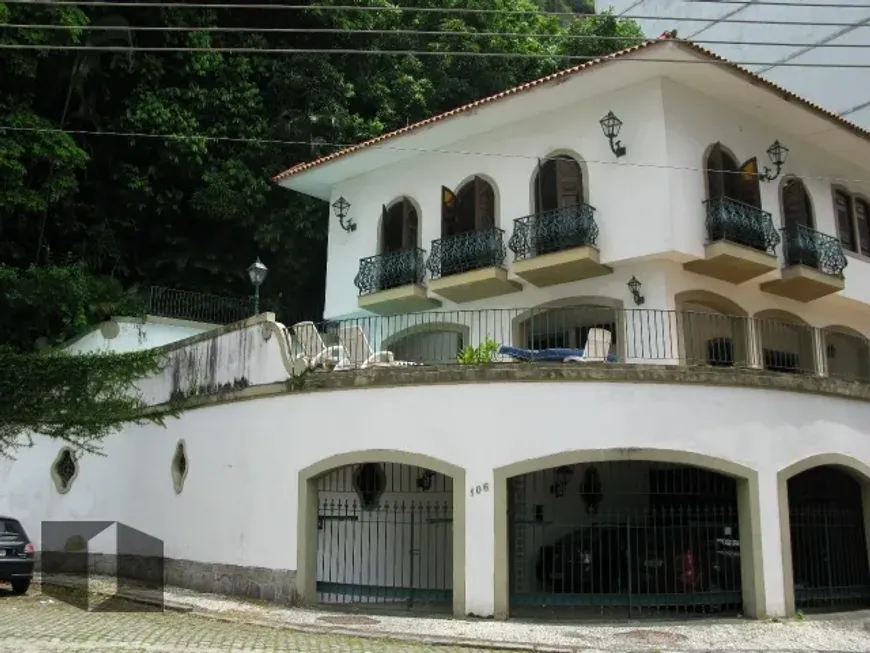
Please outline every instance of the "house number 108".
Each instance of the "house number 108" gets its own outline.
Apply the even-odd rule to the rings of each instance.
[[[490,486],[488,482],[486,482],[481,485],[478,485],[470,489],[470,496],[473,497],[481,494],[484,492],[490,492]]]

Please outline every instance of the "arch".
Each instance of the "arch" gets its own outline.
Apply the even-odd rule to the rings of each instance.
[[[870,341],[866,336],[855,329],[844,325],[835,324],[820,328],[822,356],[828,376],[853,380],[858,379],[866,381],[870,379]]]
[[[470,336],[471,330],[469,325],[451,322],[429,321],[407,327],[387,336],[381,344],[380,349],[393,351],[395,357],[399,360],[426,363],[430,364],[435,362],[452,363],[456,361],[456,356],[462,348],[470,343]],[[458,336],[457,349],[454,353],[451,342],[455,339],[449,336]]]
[[[761,196],[758,176],[737,174],[739,170],[749,166],[752,160],[741,163],[732,150],[718,142],[707,147],[704,153],[703,164],[702,168],[705,172],[707,199],[711,201],[725,199],[731,199],[761,210]]]
[[[801,179],[793,175],[787,175],[780,181],[778,193],[781,221],[781,226],[788,227],[795,225],[799,225],[815,230],[815,214],[812,197]]]
[[[385,254],[395,251],[421,247],[421,228],[422,214],[419,202],[406,195],[402,195],[394,198],[382,207],[381,215],[378,222],[378,239],[377,250],[379,254]]]
[[[513,318],[511,322],[511,335],[514,346],[522,348],[540,349],[550,347],[583,348],[585,345],[582,330],[593,326],[612,325],[612,341],[620,360],[625,360],[625,335],[626,330],[624,302],[619,299],[602,296],[576,296],[549,301],[524,311]],[[530,340],[538,338],[533,332],[555,338],[555,343],[544,347],[534,346]],[[544,333],[552,330],[553,326],[559,333]]]
[[[453,485],[452,509],[453,513],[452,544],[453,566],[452,572],[453,612],[454,616],[465,616],[465,497],[466,477],[464,468],[431,456],[402,450],[373,449],[353,451],[334,455],[316,462],[300,470],[298,474],[297,545],[297,590],[300,603],[311,605],[316,604],[318,500],[317,481],[330,472],[343,467],[368,463],[390,463],[415,466],[428,469],[451,478]]]
[[[845,472],[858,482],[861,488],[865,535],[868,545],[870,545],[870,466],[862,461],[851,456],[838,453],[820,453],[801,459],[782,469],[777,473],[779,510],[781,533],[781,544],[786,612],[786,616],[793,616],[796,610],[791,533],[791,522],[788,487],[788,481],[802,473],[816,468],[833,467]],[[870,560],[870,550],[868,550],[868,560]]]
[[[697,289],[684,291],[675,296],[677,317],[680,359],[689,365],[700,364],[719,366],[748,366],[750,358],[750,349],[748,319],[748,312],[735,302],[725,297],[706,290]]]
[[[770,371],[793,373],[814,373],[818,370],[814,331],[806,321],[794,313],[779,309],[766,309],[756,313],[753,317],[761,352],[761,361],[764,368]]]
[[[538,179],[541,168],[548,163],[559,159],[572,161],[576,166],[579,173],[579,200],[583,203],[589,203],[589,176],[587,163],[584,158],[575,151],[567,148],[560,148],[551,151],[537,162],[532,170],[529,180],[529,206],[530,214],[535,214],[558,207],[546,207],[542,209],[538,207],[539,192]]]
[[[741,565],[742,590],[745,612],[749,617],[763,618],[766,606],[763,566],[760,543],[760,525],[758,476],[755,470],[735,462],[699,453],[679,450],[640,448],[616,448],[612,449],[573,450],[520,461],[494,469],[495,541],[494,605],[496,618],[507,618],[509,614],[509,569],[508,482],[511,478],[564,465],[626,461],[672,463],[699,468],[723,474],[736,480],[739,527],[741,535],[741,550],[746,556]]]
[[[495,181],[490,175],[482,173],[476,173],[466,177],[456,185],[452,193],[454,205],[450,206],[442,199],[441,237],[476,231],[492,227],[500,227],[501,208],[499,187]],[[471,198],[476,194],[487,195],[491,197],[492,206],[490,211],[483,203],[479,209],[477,197]]]

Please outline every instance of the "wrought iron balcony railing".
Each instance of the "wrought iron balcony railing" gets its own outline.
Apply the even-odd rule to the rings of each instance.
[[[709,243],[725,240],[775,255],[775,248],[780,242],[780,237],[774,225],[771,214],[756,207],[727,197],[721,197],[705,201],[706,213],[706,226]]]
[[[149,315],[215,324],[226,324],[246,319],[254,315],[254,303],[252,298],[238,298],[210,295],[201,293],[155,286],[151,286],[146,309]],[[262,310],[273,310],[269,302],[263,301],[261,305]]]
[[[596,245],[599,231],[594,218],[594,208],[586,204],[581,204],[575,206],[556,209],[516,219],[513,233],[509,241],[509,248],[515,253],[515,261],[578,247]]]
[[[483,230],[450,236],[433,241],[431,253],[426,266],[434,279],[490,267],[503,266],[507,251],[504,242],[504,231],[496,227],[492,227]]]
[[[847,264],[847,260],[842,249],[840,241],[836,238],[801,225],[783,227],[782,231],[783,239],[783,253],[786,266],[801,265],[816,269],[825,274],[833,276],[841,276]]]
[[[381,291],[404,286],[423,283],[425,275],[425,251],[419,248],[410,248],[361,259],[358,273],[353,282],[359,290],[360,297]]]

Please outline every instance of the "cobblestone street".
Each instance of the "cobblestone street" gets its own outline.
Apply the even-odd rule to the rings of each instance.
[[[290,630],[224,622],[195,615],[171,612],[115,612],[109,613],[87,612],[32,591],[23,597],[15,597],[0,591],[0,653],[48,653],[73,651],[143,653],[182,652],[203,653],[263,651],[313,653],[397,653],[401,651],[420,653],[434,650],[457,653],[464,649],[435,648],[405,643],[303,633]]]

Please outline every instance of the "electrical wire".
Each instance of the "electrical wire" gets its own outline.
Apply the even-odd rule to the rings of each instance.
[[[454,14],[473,14],[566,17],[578,19],[594,19],[611,14],[579,14],[568,11],[514,10],[470,8],[400,7],[394,6],[312,5],[294,5],[251,3],[242,4],[234,3],[219,3],[155,2],[104,0],[81,1],[71,0],[2,0],[6,4],[18,4],[55,6],[131,8],[220,10],[260,10],[378,12],[404,12]],[[870,27],[870,25],[856,25],[852,22],[837,22],[758,20],[708,17],[623,15],[611,15],[619,19],[668,21],[676,23],[689,22],[807,26],[818,27]],[[850,8],[858,8],[854,5],[846,5]],[[835,4],[824,7],[834,8]]]
[[[343,28],[261,28],[210,26],[192,27],[168,26],[80,25],[34,24],[1,24],[0,29],[62,30],[175,33],[202,33],[291,34],[302,33],[309,34],[374,35],[431,36],[436,37],[449,36],[483,38],[503,38],[516,37],[540,39],[549,38],[571,40],[619,41],[624,42],[630,40],[623,36],[584,34],[565,34],[510,32],[476,32],[400,29],[365,29],[355,30]],[[798,48],[804,47],[846,49],[861,49],[870,48],[870,44],[846,43],[806,43],[784,42],[717,40],[691,40],[696,45],[733,45]],[[660,37],[636,39],[638,42],[673,41],[674,39]]]
[[[181,53],[270,54],[292,55],[307,54],[408,56],[419,56],[526,59],[555,59],[571,61],[596,61],[608,59],[613,54],[595,55],[577,55],[554,53],[525,53],[503,52],[395,50],[348,48],[275,48],[229,47],[147,47],[37,44],[10,44],[2,43],[0,50],[113,52],[120,53],[140,52],[155,53]],[[745,67],[756,66],[825,69],[870,69],[870,63],[795,62],[738,61],[710,59],[676,59],[643,57],[638,59],[626,58],[613,58],[614,62],[690,64],[728,66],[733,65]]]
[[[359,145],[359,143],[338,143],[334,142],[252,138],[204,135],[164,134],[115,131],[97,131],[0,125],[0,134],[4,131],[27,133],[46,133],[75,135],[154,139],[176,141],[224,142],[238,144],[272,145],[318,147],[333,147],[342,149]],[[391,145],[373,144],[364,149],[429,154],[456,155],[479,157],[491,157],[540,161],[560,158],[555,155],[551,157],[512,153],[500,153],[434,148],[416,148]],[[707,172],[711,169],[701,167],[649,164],[617,160],[593,160],[583,159],[585,164],[628,167],[689,172]],[[848,184],[870,184],[870,180],[820,176],[788,175],[794,178]],[[715,170],[724,174],[743,175],[741,171],[731,171]]]

